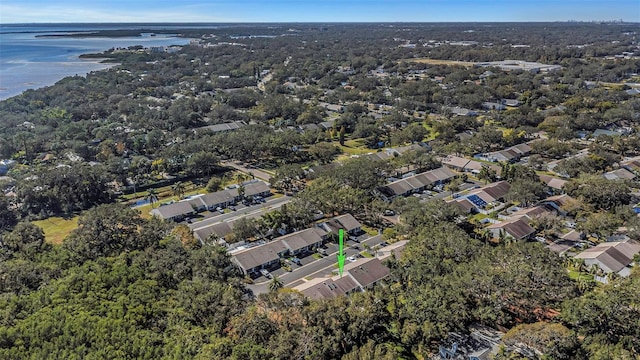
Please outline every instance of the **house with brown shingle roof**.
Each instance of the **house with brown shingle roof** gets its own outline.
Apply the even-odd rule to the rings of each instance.
[[[576,259],[584,259],[586,266],[597,266],[607,274],[612,272],[624,277],[629,276],[631,271],[630,266],[633,262],[634,256],[640,252],[640,244],[632,240],[627,241],[611,242],[603,243],[591,248],[587,249],[575,256]]]
[[[495,203],[503,199],[510,189],[510,184],[506,181],[499,181],[484,186],[478,189],[472,191],[464,195],[447,202],[453,202],[466,212],[482,212],[488,204]],[[471,208],[469,204],[473,205]]]
[[[530,237],[535,234],[535,229],[531,227],[528,223],[529,219],[525,216],[520,216],[522,217],[515,218],[498,223],[489,225],[487,228],[491,234],[493,238],[499,238],[503,235],[518,240],[526,239]]]
[[[546,184],[552,191],[556,193],[562,191],[563,188],[567,181],[556,177],[554,177],[547,175],[539,175],[539,177],[540,181]]]
[[[634,173],[624,168],[620,168],[603,174],[603,175],[607,180],[633,180],[636,176]]]
[[[295,287],[293,288],[299,291],[309,298],[319,300],[328,299],[358,291],[364,291],[371,288],[384,279],[390,274],[390,269],[383,265],[380,259],[376,258],[361,258],[352,263],[346,264],[344,268],[343,276],[336,275],[330,278],[316,278]]]
[[[362,225],[350,214],[345,214],[330,219],[320,224],[319,227],[326,231],[334,234],[338,234],[339,229],[344,229],[345,232],[351,235],[357,235],[362,233]]]

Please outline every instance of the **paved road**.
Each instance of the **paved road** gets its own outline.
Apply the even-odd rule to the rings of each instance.
[[[268,173],[264,171],[261,169],[250,169],[239,163],[238,162],[222,161],[221,164],[225,166],[231,167],[243,172],[252,174],[256,177],[264,180],[268,182],[269,182],[272,176]]]
[[[206,219],[189,224],[188,223],[189,228],[193,230],[217,223],[233,221],[243,217],[258,217],[267,212],[271,211],[280,207],[291,200],[291,197],[287,196],[276,198],[272,198],[263,203],[250,206],[240,205],[236,206],[237,211],[220,214],[215,211],[205,215]]]

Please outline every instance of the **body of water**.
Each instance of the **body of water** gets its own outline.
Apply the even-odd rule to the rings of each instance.
[[[141,45],[145,47],[157,46],[182,45],[189,43],[190,39],[181,38],[171,35],[146,33],[139,37],[87,37],[83,38],[69,37],[36,37],[39,35],[62,34],[100,30],[125,29],[145,29],[144,25],[111,25],[95,24],[85,25],[71,24],[49,25],[12,25],[0,25],[0,100],[17,95],[28,89],[33,89],[53,84],[66,76],[84,75],[92,71],[105,69],[113,65],[101,64],[94,60],[80,60],[79,55],[87,53],[97,53],[113,48]],[[166,29],[172,27],[155,25],[145,27],[151,29]]]

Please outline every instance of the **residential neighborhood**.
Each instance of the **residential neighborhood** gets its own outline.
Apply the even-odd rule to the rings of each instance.
[[[432,22],[420,2],[393,9],[408,22],[249,22],[158,23],[163,19],[137,24],[2,24],[1,41],[26,52],[27,44],[43,44],[39,59],[10,58],[6,74],[41,66],[52,77],[59,67],[99,67],[15,94],[0,85],[0,327],[0,358],[266,359],[634,359],[640,356],[640,224],[640,43],[637,23],[622,21],[565,21],[550,17],[570,7],[575,16],[597,7],[596,15],[631,4],[618,0],[611,3],[529,4],[523,15],[545,14],[544,21],[520,22]],[[366,7],[349,2],[322,4],[348,16],[387,16],[388,2],[370,2]],[[504,16],[521,2],[497,6],[468,2],[458,8],[443,3],[453,16],[475,16],[484,11]],[[241,11],[270,18],[279,4],[255,3]],[[220,11],[237,3],[175,8],[170,13]],[[313,5],[289,2],[292,11]],[[414,13],[426,22],[408,20]]]

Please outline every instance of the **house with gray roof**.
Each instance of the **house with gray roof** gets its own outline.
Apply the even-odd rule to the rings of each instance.
[[[311,252],[313,248],[316,248],[322,245],[326,232],[319,228],[309,228],[303,230],[282,236],[274,240],[283,242],[285,246],[289,249],[289,253],[296,256],[307,252]]]
[[[407,196],[413,193],[424,190],[428,187],[444,184],[456,176],[456,173],[446,167],[442,167],[437,169],[432,170],[392,182],[377,189],[378,194],[384,199],[389,200],[401,196]]]
[[[233,232],[233,226],[234,222],[221,222],[219,223],[213,224],[203,227],[196,228],[192,231],[197,240],[204,241],[210,237],[208,236],[214,235],[218,238],[224,239],[225,237]]]
[[[200,198],[206,208],[210,210],[214,210],[219,207],[225,208],[229,205],[234,204],[237,200],[237,192],[235,195],[228,190],[224,190],[216,192],[205,194]]]
[[[203,132],[222,133],[236,130],[246,125],[243,121],[234,121],[232,122],[224,123],[205,126],[199,128],[194,131],[196,132]]]
[[[242,270],[245,275],[254,276],[258,276],[261,269],[267,269],[279,267],[281,258],[285,257],[289,250],[285,243],[281,241],[273,241],[268,243],[231,253],[231,260]]]
[[[156,216],[164,220],[179,221],[183,219],[188,216],[194,215],[196,212],[191,205],[187,202],[183,201],[161,206],[155,209],[153,209],[149,212],[154,216]]]

